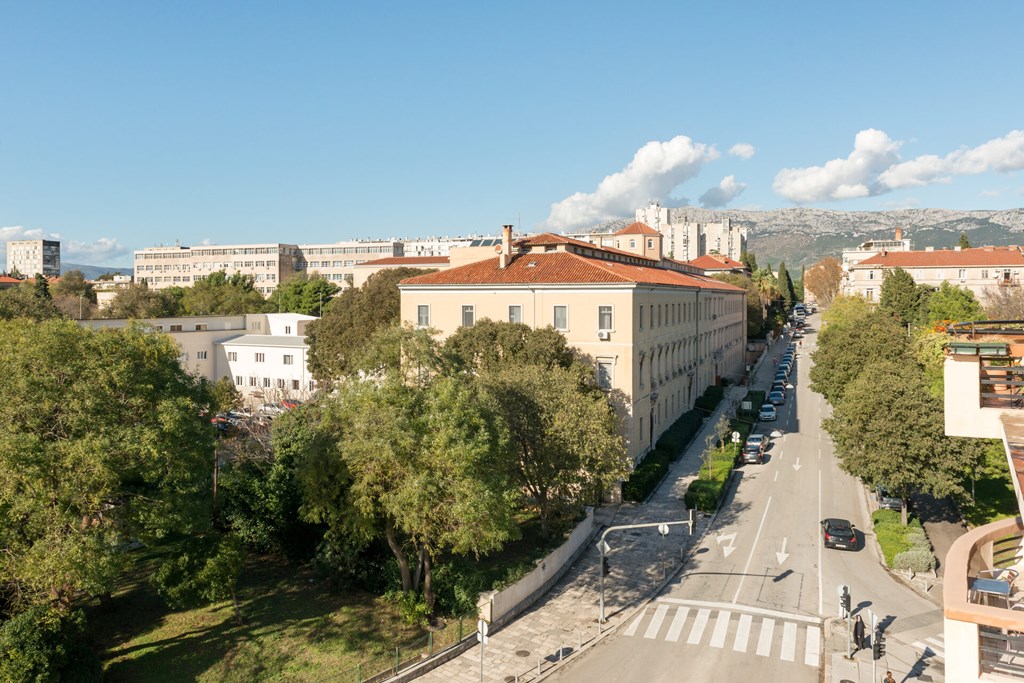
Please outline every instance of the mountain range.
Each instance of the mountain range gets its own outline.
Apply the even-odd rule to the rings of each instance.
[[[726,217],[748,229],[748,250],[755,254],[759,264],[776,264],[783,259],[789,268],[812,265],[826,256],[839,256],[843,250],[873,239],[892,238],[897,227],[902,228],[904,238],[910,238],[914,249],[921,250],[926,247],[951,248],[958,243],[960,232],[966,233],[972,246],[1024,244],[1024,209],[963,211],[943,209],[905,209],[886,211],[858,212],[805,208],[790,208],[765,211],[713,210],[688,207],[677,211],[684,212],[686,220],[697,222],[718,222]],[[607,222],[595,227],[596,231],[623,227],[633,221],[630,217]]]
[[[87,280],[94,280],[107,273],[116,274],[125,274],[130,275],[134,272],[132,267],[98,266],[77,264],[61,262],[61,274],[74,270],[81,271]]]

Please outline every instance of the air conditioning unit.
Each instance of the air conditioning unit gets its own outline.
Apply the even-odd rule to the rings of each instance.
[[[606,330],[599,330],[597,334],[599,340],[604,340],[606,341],[610,339],[610,331]]]

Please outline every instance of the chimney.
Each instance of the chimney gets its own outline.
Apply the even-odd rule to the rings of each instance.
[[[896,227],[895,230],[895,241],[898,241],[897,242],[902,240],[902,228],[900,227]]]
[[[502,232],[502,237],[501,250],[499,258],[499,268],[503,269],[508,266],[511,260],[512,240],[512,225],[503,225]]]

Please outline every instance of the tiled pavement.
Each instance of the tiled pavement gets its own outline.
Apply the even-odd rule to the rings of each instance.
[[[517,620],[490,636],[484,652],[483,680],[492,683],[537,680],[539,671],[548,672],[561,656],[570,656],[605,632],[633,618],[639,604],[675,572],[686,549],[708,528],[710,518],[699,518],[693,538],[681,527],[673,527],[669,535],[663,539],[654,528],[613,533],[608,536],[610,574],[605,580],[605,615],[608,623],[600,630],[597,623],[599,595],[598,552],[593,543],[553,589]],[[666,479],[646,504],[601,508],[595,512],[596,526],[684,520],[689,516],[681,497],[700,467],[700,453],[720,414],[731,409],[746,393],[748,387],[731,387],[715,413],[706,421],[701,431],[681,458],[673,464]],[[452,660],[416,679],[432,682],[473,682],[481,680],[480,651],[478,645]],[[779,347],[777,342],[754,373],[758,380],[756,386],[765,386],[773,373],[771,359]]]

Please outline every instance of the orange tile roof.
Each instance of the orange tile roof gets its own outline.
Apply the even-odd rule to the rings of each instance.
[[[354,267],[367,266],[383,266],[387,265],[402,266],[433,265],[448,265],[451,259],[447,256],[419,256],[417,257],[387,257],[358,264]]]
[[[643,223],[638,222],[634,222],[614,234],[613,236],[634,234],[657,235],[661,235],[658,231]]]
[[[24,281],[19,279],[4,275],[0,275],[0,284],[19,284]]]
[[[684,263],[704,270],[727,269],[744,269],[747,267],[742,263],[734,260],[723,255],[710,255],[705,255]]]
[[[632,252],[618,249],[561,235],[550,233],[545,233],[522,239],[513,244],[517,247],[555,246],[564,245],[579,247],[612,254],[627,256],[636,259],[653,262],[658,260]]]
[[[727,291],[746,291],[740,288],[706,277],[645,265],[636,265],[588,257],[569,252],[551,252],[547,253],[528,253],[515,256],[506,268],[499,268],[499,258],[493,258],[442,271],[403,280],[400,284],[419,286],[449,285],[453,286],[547,284],[652,284]]]
[[[906,251],[881,252],[856,264],[849,266],[853,269],[872,267],[899,267],[903,268],[934,267],[1001,266],[1024,266],[1024,255],[1017,246],[971,248],[962,250]]]

